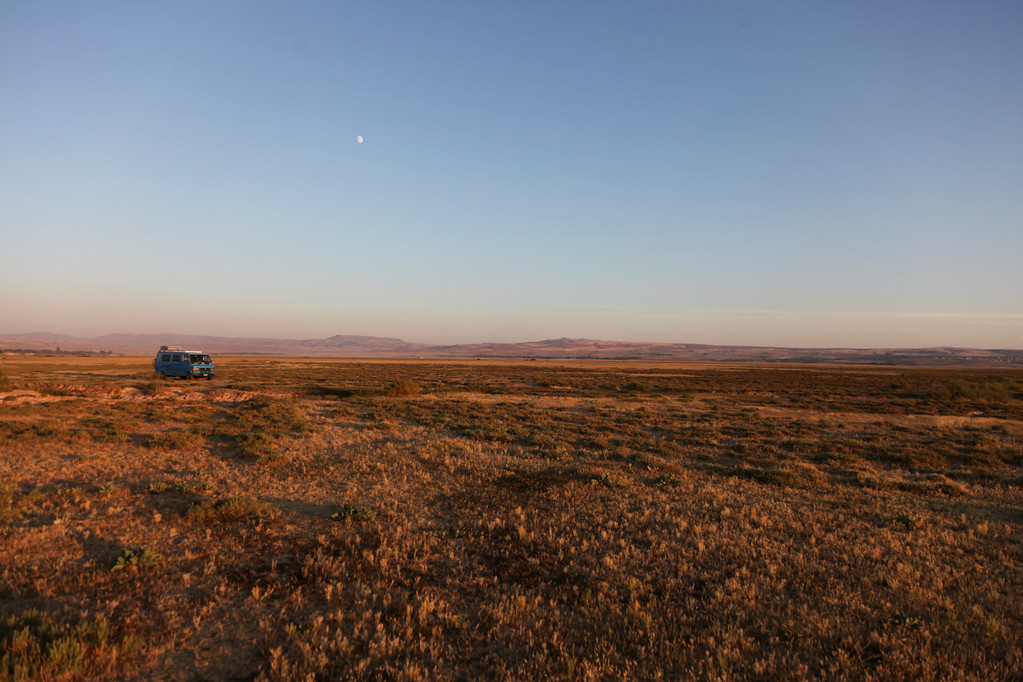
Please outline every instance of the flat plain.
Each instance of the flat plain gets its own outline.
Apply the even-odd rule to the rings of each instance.
[[[767,679],[1020,679],[1023,675],[1023,371],[1006,369],[558,361],[375,361],[219,356],[214,381],[155,380],[148,357],[6,356],[0,370],[0,679]]]

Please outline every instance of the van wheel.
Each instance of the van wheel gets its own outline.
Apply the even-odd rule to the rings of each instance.
[[[184,376],[183,378],[186,380],[190,380],[194,377],[193,376],[191,372],[187,372]]]
[[[165,371],[161,371],[159,375],[161,380],[166,380],[168,377]]]
[[[212,380],[213,376],[208,374],[207,376],[206,374],[206,379],[208,380]]]

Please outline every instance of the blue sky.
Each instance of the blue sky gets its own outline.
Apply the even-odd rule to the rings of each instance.
[[[622,340],[798,346],[1023,346],[1023,5],[1017,2],[518,2],[194,2],[7,2],[0,5],[0,332],[50,331],[88,335],[126,331],[310,338],[342,333],[393,336],[423,342],[521,341],[566,336]]]

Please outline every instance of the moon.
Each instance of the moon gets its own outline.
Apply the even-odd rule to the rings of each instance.
[[[362,144],[364,140],[363,136],[360,135],[356,137],[358,143],[361,144]]]

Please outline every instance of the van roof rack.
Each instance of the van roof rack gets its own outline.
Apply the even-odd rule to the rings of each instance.
[[[160,347],[160,351],[181,351],[184,349],[180,346],[170,346],[164,345]]]

